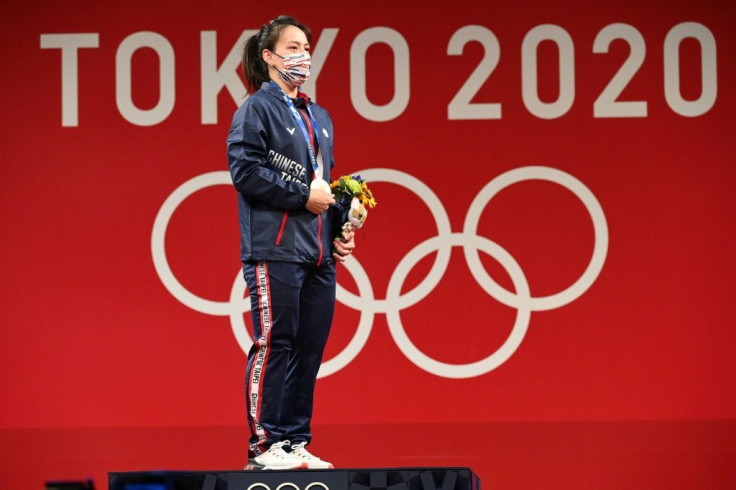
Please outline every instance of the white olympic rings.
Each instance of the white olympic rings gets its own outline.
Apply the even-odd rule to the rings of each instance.
[[[468,211],[462,233],[453,233],[443,205],[433,191],[422,182],[409,174],[394,169],[376,168],[356,172],[371,183],[386,182],[402,186],[418,195],[429,208],[437,227],[437,235],[418,244],[399,262],[389,281],[385,299],[376,299],[368,274],[355,257],[351,256],[344,264],[358,286],[357,296],[337,284],[337,301],[361,313],[356,333],[348,344],[338,355],[322,363],[319,378],[333,374],[347,365],[359,354],[369,337],[375,315],[381,313],[386,315],[390,333],[402,353],[417,366],[430,373],[447,378],[465,378],[483,375],[504,363],[517,349],[526,333],[532,312],[559,308],[577,299],[594,283],[602,268],[608,251],[608,228],[603,210],[592,192],[581,182],[570,174],[550,167],[528,166],[507,171],[486,184],[473,201]],[[561,292],[546,297],[532,297],[526,277],[513,257],[497,243],[476,234],[481,214],[492,198],[505,187],[525,180],[544,180],[563,186],[581,200],[592,219],[595,239],[591,259],[585,271],[574,283]],[[472,275],[484,291],[503,304],[517,309],[517,316],[509,337],[497,350],[484,359],[466,364],[453,364],[436,361],[416,347],[405,332],[400,317],[400,311],[420,302],[437,286],[449,264],[451,249],[455,246],[462,247]],[[242,350],[247,353],[252,343],[243,316],[251,307],[240,268],[232,285],[229,301],[213,301],[196,296],[179,283],[168,265],[164,244],[167,226],[176,208],[188,197],[199,190],[215,185],[233,185],[228,171],[219,171],[201,175],[184,182],[165,200],[154,221],[151,243],[154,266],[165,287],[179,301],[198,312],[219,316],[229,316],[234,335]],[[515,293],[506,290],[492,279],[480,262],[479,251],[486,253],[504,267],[514,284]],[[428,274],[413,290],[400,294],[403,283],[414,266],[431,252],[438,253]]]
[[[265,483],[258,482],[250,485],[246,490],[271,490],[271,488]],[[294,483],[290,482],[285,482],[278,485],[275,490],[280,490],[288,488],[295,490],[300,490],[300,487]],[[318,487],[324,490],[330,490],[328,486],[321,482],[312,482],[305,487],[304,490],[308,490],[312,488],[316,488]]]

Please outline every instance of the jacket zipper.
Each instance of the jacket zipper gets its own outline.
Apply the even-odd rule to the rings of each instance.
[[[303,116],[303,120],[305,121],[308,132],[310,142],[316,154],[317,150],[311,122],[306,111],[300,108],[299,110]],[[318,215],[318,222],[317,239],[319,250],[319,256],[316,264],[318,267],[321,263],[323,258],[323,247],[321,239],[322,227],[322,220],[321,215]]]
[[[316,266],[317,265],[318,266],[321,264],[323,256],[323,247],[321,239],[321,235],[322,223],[321,215],[318,215],[318,226],[317,239],[319,247],[319,255]]]
[[[282,221],[276,240],[275,244],[280,245],[287,220],[288,216],[288,210],[285,210],[283,216]]]

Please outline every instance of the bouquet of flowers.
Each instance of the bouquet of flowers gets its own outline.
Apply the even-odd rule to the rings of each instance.
[[[338,231],[335,238],[343,238],[348,233],[362,227],[367,217],[367,208],[374,208],[377,204],[364,179],[357,175],[347,175],[341,177],[330,184],[330,188],[334,196],[338,210]]]

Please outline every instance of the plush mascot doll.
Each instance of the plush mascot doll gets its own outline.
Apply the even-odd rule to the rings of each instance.
[[[352,224],[354,229],[358,229],[362,227],[367,217],[367,210],[357,197],[353,197],[351,201],[350,209],[348,213],[348,221]]]

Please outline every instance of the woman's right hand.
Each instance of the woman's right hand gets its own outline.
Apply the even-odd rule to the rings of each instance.
[[[311,189],[306,206],[307,210],[315,214],[320,214],[326,211],[331,205],[336,203],[332,194],[321,189]]]

